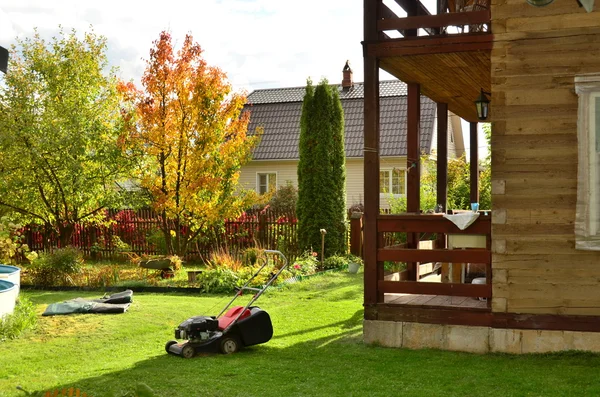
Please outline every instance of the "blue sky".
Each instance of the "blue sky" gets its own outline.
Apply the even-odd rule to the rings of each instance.
[[[15,37],[25,37],[31,34],[36,26],[43,36],[48,38],[57,33],[59,23],[68,31],[73,28],[80,32],[87,31],[92,25],[95,32],[107,37],[109,62],[114,66],[119,66],[120,78],[138,83],[144,68],[144,62],[154,41],[162,30],[169,30],[175,40],[181,42],[185,34],[190,32],[203,48],[206,60],[226,72],[235,89],[251,91],[260,88],[303,86],[309,76],[314,82],[326,77],[332,84],[341,82],[344,63],[349,60],[353,70],[354,81],[363,81],[362,36],[363,0],[305,0],[298,2],[283,0],[200,0],[196,1],[170,0],[166,2],[130,0],[106,0],[99,2],[80,0],[3,0],[0,6],[0,45],[7,47],[15,41]],[[435,0],[424,0],[425,5],[432,9]],[[381,79],[394,78],[382,71]],[[392,8],[396,2],[385,0]]]

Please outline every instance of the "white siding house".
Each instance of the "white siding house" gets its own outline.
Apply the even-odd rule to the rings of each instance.
[[[260,193],[284,186],[289,182],[297,186],[298,145],[300,132],[300,120],[305,87],[256,90],[249,95],[245,111],[251,112],[249,131],[253,131],[258,127],[263,128],[263,136],[253,153],[253,160],[242,168],[240,179],[241,187],[255,190]],[[381,159],[381,208],[389,208],[388,200],[392,194],[397,197],[406,194],[406,182],[405,173],[407,168],[406,147],[406,85],[399,81],[382,81],[380,85],[381,137],[380,147]],[[353,84],[346,76],[342,84],[337,86],[344,111],[346,164],[346,202],[348,207],[363,203],[364,191],[364,179],[363,144],[364,91],[362,83]],[[421,97],[421,153],[435,157],[436,153],[436,104],[425,96]],[[457,116],[451,115],[449,119],[448,156],[453,157],[460,156],[465,152],[460,122]]]

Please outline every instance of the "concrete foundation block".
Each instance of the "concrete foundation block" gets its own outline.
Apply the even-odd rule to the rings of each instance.
[[[579,350],[595,352],[600,352],[600,333],[594,332],[570,332],[572,339],[572,348],[575,350]]]
[[[368,344],[376,344],[388,347],[402,347],[403,329],[403,323],[399,322],[366,320],[363,323],[363,332],[364,342]]]
[[[516,354],[521,354],[521,331],[513,329],[497,329],[491,328],[489,335],[489,346],[491,352],[496,352]]]
[[[522,330],[522,346],[521,353],[538,353],[555,352],[573,349],[572,336],[567,333],[566,336],[564,331],[534,330]]]
[[[489,327],[461,326],[456,326],[448,325],[445,326],[446,336],[446,344],[445,348],[448,350],[476,353],[485,353],[489,351]]]
[[[425,348],[442,349],[445,347],[445,331],[443,325],[435,324],[413,323],[404,323],[403,332],[402,347],[413,349],[421,349]]]
[[[375,344],[387,347],[418,349],[428,348],[477,353],[497,352],[513,354],[538,353],[556,352],[568,350],[576,350],[596,352],[600,352],[600,333],[594,332],[585,332],[541,330],[509,329],[417,323],[407,323],[388,321],[380,321],[364,320],[363,325],[364,343],[369,344]]]

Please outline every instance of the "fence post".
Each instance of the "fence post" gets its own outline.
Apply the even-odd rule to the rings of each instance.
[[[351,214],[350,227],[350,250],[351,254],[362,257],[362,220],[363,212],[354,212]]]
[[[267,242],[267,229],[266,214],[260,212],[259,216],[258,235],[258,239],[261,244],[261,245],[266,246]]]
[[[97,237],[97,231],[96,226],[89,226],[88,229],[90,232],[90,255],[93,260],[99,259],[98,258],[98,253],[96,249]]]

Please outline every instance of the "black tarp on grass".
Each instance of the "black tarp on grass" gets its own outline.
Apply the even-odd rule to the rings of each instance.
[[[92,299],[76,298],[71,300],[50,304],[46,309],[42,315],[45,316],[62,315],[78,313],[114,314],[126,312],[133,300],[132,295],[133,293],[130,289],[122,292],[118,293],[98,299]]]

